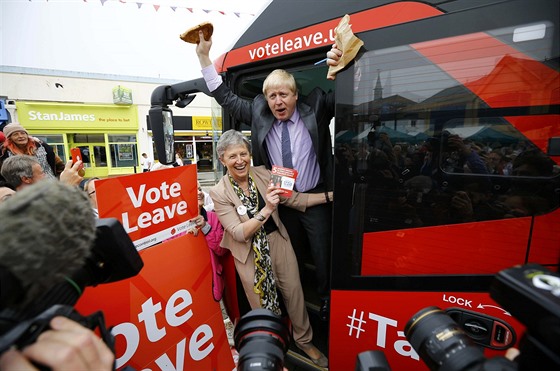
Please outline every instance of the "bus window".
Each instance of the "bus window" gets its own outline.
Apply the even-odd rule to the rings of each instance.
[[[457,254],[448,246],[452,239],[437,234],[441,229],[431,229],[430,239],[419,243],[401,238],[429,228],[490,221],[501,221],[550,213],[558,208],[560,168],[545,152],[550,132],[560,119],[552,107],[558,104],[558,68],[550,61],[554,31],[549,23],[543,22],[534,27],[524,25],[369,51],[359,55],[349,72],[353,74],[353,86],[340,84],[345,91],[337,94],[337,131],[335,135],[336,181],[335,195],[340,202],[336,211],[348,216],[353,274],[401,274],[446,273],[434,265],[444,263],[455,273],[489,273],[505,262],[495,262],[495,267],[467,267],[464,260],[469,254],[483,260],[490,253],[492,241],[481,241]],[[527,244],[518,244],[517,257],[522,260]]]

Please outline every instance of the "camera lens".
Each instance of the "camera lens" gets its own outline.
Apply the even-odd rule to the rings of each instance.
[[[440,308],[431,306],[423,309],[415,314],[408,322],[405,327],[405,333],[408,340],[427,366],[432,370],[446,371],[457,370],[464,370],[474,365],[485,361],[482,349],[475,345],[467,334],[443,311]]]
[[[255,309],[243,316],[235,327],[234,336],[235,346],[239,353],[239,357],[237,370],[241,371],[250,370],[282,371],[284,364],[284,357],[289,347],[290,339],[290,328],[283,319],[267,309]]]

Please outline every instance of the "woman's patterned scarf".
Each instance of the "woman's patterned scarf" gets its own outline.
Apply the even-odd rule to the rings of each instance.
[[[252,246],[255,256],[254,265],[255,263],[254,292],[260,296],[261,306],[272,311],[277,315],[281,315],[274,274],[272,268],[268,238],[263,225],[254,235],[252,241]],[[246,196],[242,189],[232,177],[228,175],[234,190],[242,203],[253,216],[259,211],[257,186],[249,175],[249,196]]]

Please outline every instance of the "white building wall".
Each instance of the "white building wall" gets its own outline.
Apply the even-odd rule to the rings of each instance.
[[[147,129],[147,117],[150,107],[151,94],[155,88],[161,85],[171,85],[179,81],[155,80],[146,82],[126,80],[130,77],[121,77],[120,81],[118,76],[95,74],[84,74],[80,77],[64,76],[70,74],[63,71],[38,71],[32,73],[0,72],[0,96],[9,101],[29,101],[98,104],[113,104],[112,88],[120,85],[132,90],[133,104],[137,105],[139,126],[137,134],[140,152],[152,153],[152,141]],[[190,105],[182,109],[170,105],[174,116],[211,116],[211,98],[200,92]],[[15,118],[12,111],[12,121],[17,121],[17,112]]]

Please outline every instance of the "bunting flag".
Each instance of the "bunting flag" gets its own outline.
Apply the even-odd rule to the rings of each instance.
[[[222,15],[232,14],[239,18],[243,14],[252,16],[256,15],[252,13],[246,13],[237,11],[233,12],[229,12],[221,10],[215,9],[208,9],[188,7],[177,5],[177,2],[167,5],[165,0],[83,0],[83,3],[94,3],[97,1],[99,1],[103,7],[106,2],[117,2],[123,4],[135,3],[137,5],[137,9],[141,9],[144,4],[152,5],[156,13],[162,7],[169,7],[174,13],[178,9],[184,9],[190,12],[190,13],[194,13],[194,10],[198,10],[202,11],[206,13],[216,12]],[[49,2],[49,0],[28,0],[28,2],[45,2],[43,1]],[[156,2],[160,1],[165,4],[156,4]]]

